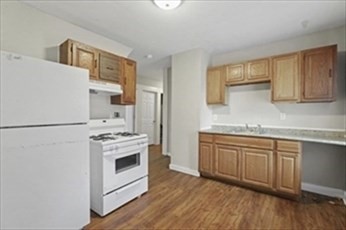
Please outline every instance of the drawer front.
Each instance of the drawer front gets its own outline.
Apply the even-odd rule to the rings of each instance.
[[[301,152],[301,146],[302,146],[301,142],[294,141],[278,140],[277,141],[277,150],[280,151],[294,152],[299,153]]]
[[[211,134],[199,134],[199,141],[202,142],[211,142],[209,143],[213,142],[213,135]]]
[[[228,135],[230,136],[224,135],[215,135],[215,142],[219,144],[232,145],[246,147],[250,147],[266,149],[273,149],[274,147],[274,141],[270,139],[259,138],[247,137],[236,136]]]

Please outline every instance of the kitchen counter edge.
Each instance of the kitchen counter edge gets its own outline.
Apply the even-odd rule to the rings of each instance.
[[[338,137],[334,137],[327,134],[330,132],[324,132],[326,133],[325,137],[317,136],[311,136],[295,134],[295,135],[291,134],[287,134],[265,133],[257,133],[235,132],[230,132],[226,131],[218,130],[212,128],[210,129],[200,130],[199,133],[214,134],[231,135],[236,136],[257,137],[267,138],[280,139],[290,140],[301,141],[311,142],[325,144],[330,144],[335,145],[346,146],[346,138]],[[299,132],[299,130],[296,131]]]

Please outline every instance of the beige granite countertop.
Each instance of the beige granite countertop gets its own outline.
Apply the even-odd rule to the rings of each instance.
[[[345,139],[346,132],[334,131],[315,130],[309,129],[302,129],[280,128],[268,128],[264,127],[262,128],[254,127],[250,127],[246,130],[245,126],[214,125],[208,129],[200,130],[200,132],[207,133],[220,134],[239,135],[244,136],[265,137],[278,139],[282,139],[303,141],[320,143],[337,145],[346,146],[346,137]]]

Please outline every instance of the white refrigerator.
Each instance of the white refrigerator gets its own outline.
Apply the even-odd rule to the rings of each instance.
[[[89,132],[87,124],[89,117],[89,92],[88,85],[89,79],[87,70],[7,52],[1,51],[0,100],[0,177],[0,229],[81,229],[90,222],[89,161]]]

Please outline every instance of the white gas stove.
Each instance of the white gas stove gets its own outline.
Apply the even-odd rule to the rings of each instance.
[[[125,123],[124,119],[104,119],[100,120],[89,120],[90,134],[90,149],[91,183],[91,209],[101,216],[105,215],[144,193],[148,190],[148,139],[146,134],[140,134],[125,132]]]

